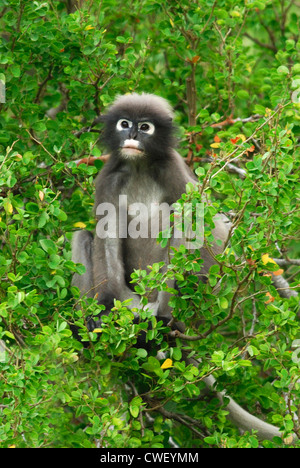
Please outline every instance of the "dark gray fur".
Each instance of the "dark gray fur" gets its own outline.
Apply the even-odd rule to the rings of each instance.
[[[138,202],[146,204],[166,202],[170,205],[176,202],[185,191],[187,182],[197,183],[196,179],[181,157],[173,148],[174,142],[173,112],[168,103],[160,97],[149,94],[130,94],[118,98],[103,118],[105,124],[104,139],[110,153],[110,158],[96,179],[95,210],[100,203],[109,202],[118,207],[119,195],[127,195],[129,204]],[[147,269],[147,266],[160,261],[168,262],[168,248],[163,249],[157,243],[155,238],[121,239],[101,239],[84,231],[75,233],[73,244],[73,262],[85,264],[86,272],[83,276],[75,275],[73,284],[79,287],[82,293],[92,297],[96,295],[100,304],[105,304],[107,313],[113,305],[114,299],[132,299],[131,307],[138,307],[140,299],[129,282],[130,276],[134,269]],[[168,305],[168,294],[161,293],[152,295],[148,308],[156,315],[167,317],[171,315]],[[137,156],[128,158],[122,156],[121,148],[127,138],[137,140],[144,151]],[[155,123],[155,131],[153,135],[144,135],[134,130],[136,122],[141,120]],[[228,228],[219,216],[215,221],[214,237],[223,241],[227,238]],[[213,258],[203,247],[201,253],[204,263],[200,275],[205,275],[213,262]],[[119,119],[128,119],[134,124],[131,128],[117,131],[116,126]],[[221,252],[222,248],[215,246],[215,253]]]

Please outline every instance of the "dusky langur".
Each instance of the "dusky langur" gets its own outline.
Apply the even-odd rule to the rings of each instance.
[[[156,242],[156,236],[149,236],[149,230],[153,223],[153,217],[158,214],[154,208],[166,204],[171,207],[185,191],[187,182],[197,183],[197,179],[174,148],[174,135],[173,112],[167,101],[155,95],[135,93],[118,97],[103,117],[104,125],[104,141],[110,153],[110,157],[96,179],[95,211],[98,222],[96,232],[94,236],[88,231],[75,232],[72,249],[74,262],[83,264],[86,269],[84,275],[74,275],[73,284],[89,297],[96,296],[99,303],[105,306],[104,314],[110,312],[115,299],[121,300],[132,299],[131,307],[139,307],[140,297],[135,293],[130,281],[131,273],[136,269],[145,269],[155,262],[168,262],[168,247],[164,248]],[[259,437],[269,439],[281,435],[277,428],[251,415],[241,408],[230,396],[227,408],[230,418],[240,427],[245,430],[256,430]],[[163,318],[171,318],[170,309],[168,305],[169,295],[163,292],[152,295],[148,308],[156,315]],[[213,232],[214,238],[226,242],[230,225],[221,216],[214,218],[215,228]],[[214,262],[213,257],[205,248],[201,248],[201,256],[204,261],[200,275],[205,275]],[[215,379],[211,375],[205,379],[206,386],[213,390]],[[214,254],[221,252],[224,248],[218,243],[211,248]],[[90,318],[88,327],[91,331],[99,324]],[[146,229],[137,236],[137,220]],[[217,392],[218,397],[222,402],[226,392]],[[129,233],[133,223],[133,236]],[[139,208],[139,216],[134,216]]]
[[[130,283],[131,275],[136,268],[146,270],[148,266],[156,262],[168,262],[168,247],[163,249],[157,242],[157,233],[163,229],[163,220],[159,220],[159,226],[154,234],[152,229],[157,221],[158,212],[161,207],[171,207],[185,191],[187,182],[197,183],[197,179],[174,148],[175,143],[173,119],[173,112],[166,99],[150,94],[134,94],[118,97],[103,118],[105,126],[104,133],[104,141],[110,153],[110,158],[96,179],[95,211],[98,222],[95,237],[89,232],[82,231],[75,233],[73,243],[73,262],[85,264],[86,272],[83,276],[75,275],[73,282],[81,291],[91,297],[97,296],[99,303],[104,305],[107,313],[113,307],[114,299],[122,300],[131,299],[130,308],[140,307],[140,299]],[[162,318],[171,318],[168,303],[169,295],[163,291],[151,296],[148,307],[154,314]],[[214,237],[223,241],[227,239],[228,227],[219,216],[215,221]],[[201,255],[204,262],[200,275],[205,275],[214,261],[206,249],[202,248]],[[88,323],[89,330],[93,330],[97,323],[90,319]],[[215,253],[219,253],[223,248],[215,245]],[[139,236],[136,229],[130,233],[139,221]],[[183,242],[174,239],[173,245]]]

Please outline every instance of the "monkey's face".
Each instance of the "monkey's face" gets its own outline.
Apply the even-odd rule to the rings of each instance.
[[[146,159],[157,162],[162,161],[168,157],[169,149],[173,147],[174,143],[174,129],[172,121],[173,114],[168,102],[157,96],[145,94],[139,95],[135,93],[119,97],[109,109],[106,115],[102,116],[105,124],[104,139],[113,158],[118,158],[134,160]]]
[[[119,147],[121,156],[125,158],[134,158],[142,156],[146,153],[147,146],[149,147],[150,140],[155,137],[155,124],[152,122],[147,120],[135,121],[120,118],[117,123],[116,126],[117,139],[119,140]]]

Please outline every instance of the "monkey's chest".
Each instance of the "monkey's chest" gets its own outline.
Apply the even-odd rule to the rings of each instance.
[[[139,174],[134,174],[130,179],[126,186],[121,190],[122,194],[127,196],[129,206],[135,203],[139,203],[145,206],[149,210],[152,204],[159,203],[163,202],[164,193],[164,189],[159,185],[152,179],[140,176]]]
[[[125,188],[122,192],[123,203],[126,203],[127,217],[127,235],[123,242],[123,252],[126,271],[130,273],[135,269],[146,269],[148,265],[158,262],[162,260],[162,249],[160,245],[157,241],[158,234],[169,227],[171,206],[164,202],[164,190],[152,180],[132,180]]]
[[[164,197],[164,189],[156,183],[153,179],[142,177],[137,176],[132,176],[128,184],[123,189],[121,195],[124,203],[126,203],[126,207],[128,218],[128,223],[133,222],[132,225],[140,223],[145,225],[155,220],[158,210],[162,208]]]

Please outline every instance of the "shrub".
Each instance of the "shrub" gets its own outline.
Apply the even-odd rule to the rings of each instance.
[[[223,388],[251,413],[280,427],[286,440],[262,441],[264,447],[284,446],[292,432],[300,435],[298,420],[300,372],[297,343],[299,337],[298,296],[282,297],[277,275],[281,267],[293,292],[299,285],[299,109],[300,74],[297,5],[292,1],[229,1],[210,2],[132,1],[130,6],[111,0],[82,2],[3,0],[0,9],[1,42],[0,47],[0,263],[1,415],[0,438],[4,447],[168,447],[172,444],[182,447],[258,447],[256,434],[243,433],[226,419],[226,400],[221,406],[216,398],[202,396],[203,379],[213,373],[218,377],[218,389]],[[232,236],[225,251],[210,270],[207,283],[198,283],[196,275],[201,265],[198,252],[191,253],[182,248],[175,253],[166,273],[156,264],[149,273],[137,271],[132,280],[145,301],[152,288],[167,288],[168,277],[175,277],[181,294],[173,294],[173,317],[188,324],[184,339],[142,308],[141,317],[147,321],[135,325],[125,303],[116,302],[111,314],[105,318],[101,329],[89,334],[86,329],[86,316],[100,313],[96,299],[79,299],[79,291],[71,285],[71,275],[84,269],[71,261],[70,242],[73,231],[79,228],[93,229],[93,179],[104,163],[98,117],[117,94],[143,90],[165,96],[174,105],[180,137],[180,151],[199,176],[199,190],[191,190],[184,196],[196,201],[200,193],[212,202],[205,209],[205,243],[211,243],[212,216],[219,211],[227,214],[233,222]],[[137,334],[146,327],[147,338],[156,344],[152,351],[135,348]],[[70,327],[77,325],[83,342],[74,339]],[[76,163],[87,158],[95,158],[94,165]],[[187,355],[199,359],[200,365],[189,363]],[[161,361],[157,356],[158,349],[166,354]]]

